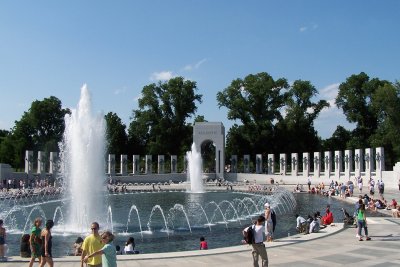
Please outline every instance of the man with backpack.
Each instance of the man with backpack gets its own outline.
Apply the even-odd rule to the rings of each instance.
[[[245,238],[246,242],[250,245],[252,245],[252,249],[253,265],[255,267],[259,267],[259,257],[261,257],[262,261],[262,267],[268,267],[268,257],[264,242],[264,227],[265,217],[261,215],[257,218],[257,220],[255,224],[248,227],[243,230],[243,235]]]

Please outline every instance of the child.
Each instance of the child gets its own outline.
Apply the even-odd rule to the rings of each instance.
[[[106,231],[101,235],[101,239],[104,244],[105,244],[103,248],[91,254],[86,256],[84,260],[86,262],[91,257],[99,255],[102,255],[102,266],[105,267],[117,267],[116,251],[116,247],[112,244],[113,239],[114,241],[114,236],[110,231]]]
[[[208,244],[204,237],[200,237],[200,250],[207,250],[208,248]]]
[[[42,222],[41,218],[36,218],[34,222],[34,226],[32,228],[30,238],[31,255],[31,259],[29,263],[29,267],[32,267],[34,262],[37,257],[38,259],[40,264],[41,260],[41,248],[42,244],[40,236],[41,232],[41,228],[40,227],[42,223]]]
[[[6,235],[6,230],[3,226],[3,220],[0,220],[0,261],[6,261],[5,255],[5,251]]]

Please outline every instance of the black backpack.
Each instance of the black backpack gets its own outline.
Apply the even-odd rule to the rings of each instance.
[[[254,224],[253,224],[248,227],[246,227],[243,231],[243,238],[245,243],[248,244],[253,244],[254,242],[254,226],[255,228]]]
[[[271,211],[271,219],[273,223],[273,232],[275,231],[276,223],[277,223],[276,218],[276,214],[274,210],[272,208]]]

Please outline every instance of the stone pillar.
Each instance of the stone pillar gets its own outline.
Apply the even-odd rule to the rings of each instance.
[[[263,172],[262,168],[263,170],[262,154],[256,154],[256,173],[258,174],[263,173]]]
[[[109,154],[108,157],[108,173],[109,175],[114,176],[115,174],[115,154]]]
[[[171,155],[171,173],[177,173],[177,155]]]
[[[303,155],[303,177],[308,177],[310,174],[310,154],[308,152],[304,152]]]
[[[365,175],[368,180],[371,178],[371,173],[373,168],[373,164],[374,160],[372,150],[371,148],[366,148],[365,150],[365,154],[364,158],[365,162]]]
[[[165,165],[164,155],[158,155],[158,174],[164,174],[165,172],[164,164]]]
[[[355,176],[356,178],[361,177],[361,172],[363,168],[363,161],[364,163],[363,156],[363,151],[360,149],[355,149],[354,159],[355,171]]]
[[[352,161],[353,163],[352,151],[350,150],[345,150],[344,162],[345,176],[350,180],[352,169]]]
[[[293,176],[297,176],[298,174],[298,153],[292,153],[291,156],[291,175]]]
[[[237,155],[232,155],[231,158],[231,173],[237,173]]]
[[[382,171],[386,170],[385,169],[384,160],[384,148],[382,147],[377,147],[376,150],[375,157],[376,171],[375,169],[377,179],[382,180]]]
[[[275,165],[274,154],[268,154],[268,174],[274,174],[275,172]]]
[[[132,160],[132,174],[136,174],[134,175],[140,174],[140,156],[138,155],[133,155]]]
[[[127,166],[128,164],[127,155],[121,155],[120,158],[120,173],[122,176],[126,176],[127,174]]]
[[[320,177],[321,169],[321,153],[319,152],[314,152],[313,164],[314,170],[314,177],[318,178]]]
[[[244,173],[249,173],[250,169],[249,170],[250,165],[249,167],[250,161],[250,155],[244,155],[243,165],[244,169]]]
[[[324,169],[325,173],[324,173],[326,178],[328,179],[330,178],[330,174],[332,169],[332,159],[331,152],[329,151],[325,151],[324,158],[324,164],[325,162]]]
[[[51,174],[55,174],[59,171],[58,154],[57,152],[50,152],[50,160],[49,173]]]
[[[286,161],[287,157],[286,154],[280,154],[280,174],[282,175],[286,175],[286,169],[287,159]]]
[[[37,161],[38,159],[37,173],[40,174],[44,174],[45,172],[45,163],[46,159],[45,154],[43,151],[38,151],[38,156]]]
[[[26,172],[29,176],[32,173],[33,169],[33,151],[30,151],[26,150],[25,157],[25,174]]]
[[[145,173],[148,174],[152,174],[152,155],[146,155],[145,158]]]
[[[340,151],[335,151],[334,162],[334,167],[335,179],[338,180],[340,179],[340,173],[342,170],[342,152]]]

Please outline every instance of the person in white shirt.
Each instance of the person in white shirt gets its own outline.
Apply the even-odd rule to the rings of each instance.
[[[252,245],[253,267],[259,267],[259,257],[261,257],[262,261],[262,267],[268,267],[268,257],[264,242],[265,230],[264,224],[265,220],[264,216],[260,215],[257,219],[256,224],[249,227],[253,227],[253,232],[254,242],[250,245]]]
[[[301,232],[305,232],[307,230],[303,227],[307,227],[307,223],[305,219],[301,216],[297,214],[295,215],[296,219],[296,226],[297,232],[298,230],[301,234]]]
[[[134,254],[135,252],[134,253],[135,246],[135,242],[133,237],[129,237],[125,245],[124,250],[124,254]]]

